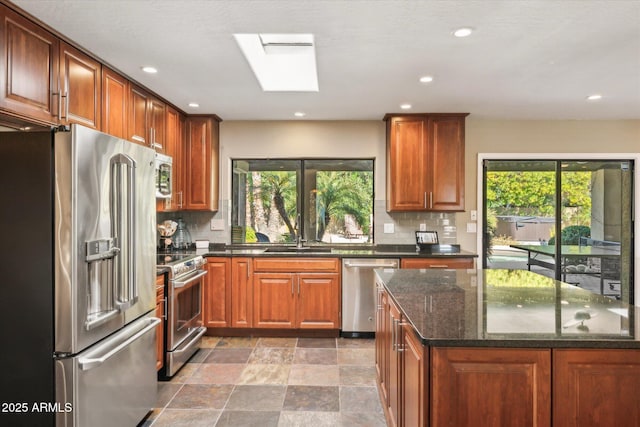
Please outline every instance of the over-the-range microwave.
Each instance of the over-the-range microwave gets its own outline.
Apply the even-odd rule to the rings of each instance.
[[[156,198],[166,199],[172,197],[172,157],[160,153],[156,153],[155,158],[155,174]]]

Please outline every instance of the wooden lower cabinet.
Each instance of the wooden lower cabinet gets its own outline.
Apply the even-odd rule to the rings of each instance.
[[[403,324],[401,330],[401,335],[400,339],[402,344],[401,360],[402,370],[401,376],[402,392],[401,420],[405,426],[426,426],[428,413],[426,410],[428,408],[429,392],[426,380],[426,373],[428,369],[428,353],[420,341],[416,336],[411,324]]]
[[[206,269],[208,273],[205,277],[205,284],[202,298],[203,304],[203,323],[205,327],[216,328],[227,327],[231,327],[231,263],[230,258],[222,257],[207,257]]]
[[[231,258],[231,327],[245,328],[253,326],[253,291],[252,262],[252,258]]]
[[[259,328],[340,329],[340,285],[339,260],[334,258],[254,258],[253,290],[253,327]]]
[[[388,403],[387,401],[388,424],[392,427],[404,425],[401,419],[401,409],[403,405],[401,388],[402,386],[402,368],[399,350],[400,341],[398,335],[398,326],[402,319],[400,311],[390,298],[387,303],[389,318],[390,336],[391,336],[387,370],[389,370],[387,385],[388,383]]]
[[[553,426],[574,427],[627,426],[640,427],[640,350],[564,349],[555,349],[553,353],[554,376],[553,381],[554,396],[553,403]]]
[[[433,269],[437,268],[444,269],[469,269],[474,268],[474,258],[456,257],[439,257],[437,258],[405,258],[401,259],[401,268],[412,269]]]
[[[375,364],[379,390],[382,402],[388,402],[388,376],[389,378],[388,362],[390,343],[389,332],[390,334],[388,307],[388,295],[379,283],[376,286],[376,316],[375,339]]]
[[[440,348],[431,348],[431,375],[431,426],[551,426],[551,357],[549,349]]]
[[[165,282],[165,274],[156,277],[156,305],[155,316],[161,320],[161,321],[156,328],[156,370],[160,370],[164,365],[164,346],[165,340],[164,333],[164,329],[166,318],[166,311]]]
[[[253,326],[257,328],[294,328],[295,324],[296,304],[295,285],[294,281],[295,275],[290,273],[261,273],[254,273],[253,314]]]

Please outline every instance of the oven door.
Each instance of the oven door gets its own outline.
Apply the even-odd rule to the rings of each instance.
[[[200,341],[207,329],[203,326],[202,301],[202,294],[204,283],[204,276],[208,274],[206,270],[198,270],[190,274],[170,281],[169,310],[168,314],[166,375],[171,376],[198,350]]]

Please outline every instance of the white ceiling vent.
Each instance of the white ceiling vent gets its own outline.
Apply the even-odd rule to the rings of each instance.
[[[261,86],[264,91],[298,91],[315,92],[319,91],[316,64],[314,38],[312,34],[234,34],[235,39],[252,69]]]

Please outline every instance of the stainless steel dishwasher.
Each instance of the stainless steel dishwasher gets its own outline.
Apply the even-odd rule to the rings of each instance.
[[[378,259],[364,258],[345,258],[342,262],[342,322],[341,335],[345,337],[373,337],[375,329],[375,280],[373,270],[377,268],[398,268],[400,259],[392,258],[382,258]]]

